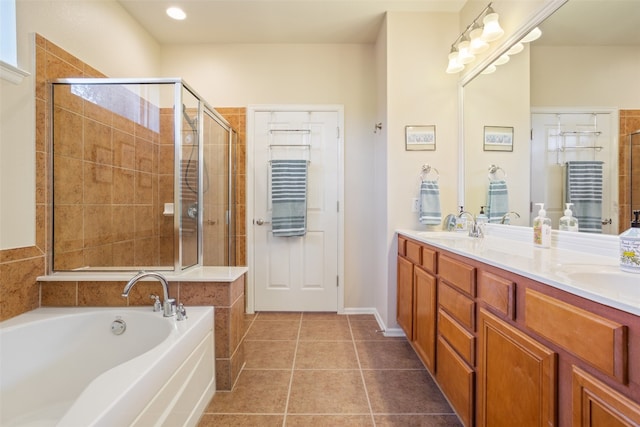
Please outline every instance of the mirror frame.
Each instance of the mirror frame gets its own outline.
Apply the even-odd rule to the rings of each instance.
[[[458,154],[458,206],[464,206],[465,186],[465,177],[464,166],[465,162],[464,149],[465,144],[464,135],[464,88],[485,69],[533,29],[538,26],[561,7],[570,0],[549,0],[504,41],[460,78],[458,85]]]

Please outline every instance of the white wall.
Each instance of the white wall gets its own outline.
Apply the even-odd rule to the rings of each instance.
[[[386,154],[386,233],[384,240],[385,260],[378,260],[386,266],[385,275],[377,278],[376,285],[386,292],[386,298],[379,300],[377,308],[387,326],[396,327],[396,247],[394,231],[399,228],[426,229],[418,221],[417,214],[411,211],[411,199],[418,196],[418,178],[423,164],[429,164],[438,170],[443,215],[453,211],[456,207],[458,179],[458,122],[457,75],[445,74],[450,43],[458,36],[457,28],[458,14],[396,13],[387,13],[387,64],[386,68],[387,80],[386,108],[387,122],[383,124],[387,129]],[[405,129],[406,125],[436,125],[436,151],[405,151]]]
[[[374,295],[370,286],[374,279],[371,265],[375,260],[371,234],[375,229],[373,196],[376,188],[372,185],[374,177],[373,154],[374,135],[373,131],[376,118],[376,69],[373,45],[325,44],[312,45],[290,44],[242,44],[230,45],[165,46],[162,53],[162,73],[166,76],[182,76],[212,107],[242,107],[258,104],[343,104],[345,111],[345,308],[374,306]]]
[[[35,85],[35,59],[34,33],[38,33],[95,68],[112,77],[139,76],[153,76],[159,73],[159,46],[124,10],[115,0],[89,1],[65,1],[17,0],[17,27],[18,61],[20,67],[31,73],[31,77],[27,78],[18,86],[4,81],[0,81],[0,250],[35,245]]]
[[[559,47],[539,46],[533,44],[531,48],[531,105],[535,107],[576,106],[593,107],[616,107],[622,109],[636,109],[640,107],[640,49],[636,46],[602,46],[586,47],[564,46]]]

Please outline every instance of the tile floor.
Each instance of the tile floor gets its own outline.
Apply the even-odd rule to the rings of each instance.
[[[334,313],[260,313],[246,318],[247,330],[245,337],[246,364],[231,392],[217,391],[200,422],[199,427],[224,426],[461,426],[458,419],[410,346],[404,338],[387,338],[377,331],[378,325],[373,315],[338,315]]]

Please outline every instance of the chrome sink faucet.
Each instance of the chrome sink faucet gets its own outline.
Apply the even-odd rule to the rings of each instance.
[[[484,233],[482,225],[477,222],[477,219],[474,215],[467,211],[461,211],[458,216],[460,218],[465,215],[469,216],[471,220],[470,225],[468,225],[468,233],[469,237],[480,238],[484,237]]]
[[[163,288],[164,299],[163,306],[163,317],[171,317],[176,315],[176,303],[175,299],[169,297],[169,284],[166,278],[161,274],[154,272],[149,272],[141,271],[136,275],[126,284],[122,293],[122,297],[128,297],[130,291],[135,284],[140,280],[147,277],[152,277],[157,279],[161,284]]]
[[[506,220],[512,215],[514,215],[517,217],[515,218],[520,218],[520,216],[517,212],[513,211],[511,211],[504,214],[501,219],[500,224],[505,224]]]

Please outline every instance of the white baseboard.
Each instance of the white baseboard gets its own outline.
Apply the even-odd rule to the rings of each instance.
[[[383,321],[377,310],[374,308],[344,308],[343,314],[353,315],[356,314],[373,314],[378,324],[380,329],[385,337],[405,337],[405,333],[399,328],[388,328]]]

